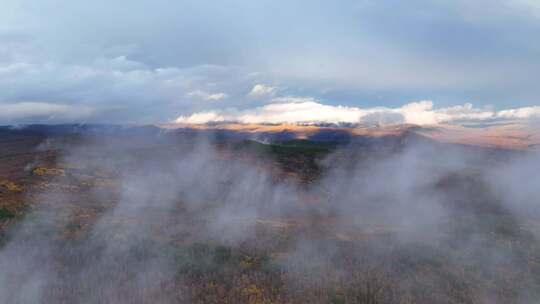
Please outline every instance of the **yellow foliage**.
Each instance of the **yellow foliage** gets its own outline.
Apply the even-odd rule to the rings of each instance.
[[[34,174],[39,176],[50,175],[56,176],[65,174],[64,170],[56,168],[49,168],[41,167],[37,167],[32,171],[33,173]]]
[[[253,257],[245,255],[242,259],[240,263],[242,267],[246,268],[250,268],[253,265],[254,261]]]
[[[0,181],[0,186],[2,186],[8,190],[9,191],[16,192],[20,192],[23,190],[22,187],[10,181],[4,180],[2,181]]]
[[[261,287],[254,283],[247,283],[240,291],[241,295],[247,300],[247,303],[254,304],[270,304],[275,303],[270,299],[266,298],[264,294],[264,290]],[[241,281],[245,281],[250,279],[246,276],[242,274]]]
[[[254,284],[250,284],[242,290],[242,294],[245,296],[254,296],[258,297],[258,296],[262,295],[262,290],[259,288]]]

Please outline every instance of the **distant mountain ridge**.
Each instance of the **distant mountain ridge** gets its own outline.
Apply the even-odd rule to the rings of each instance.
[[[447,143],[496,148],[524,150],[538,150],[540,146],[540,130],[536,127],[520,124],[495,125],[482,127],[471,127],[452,125],[419,126],[410,124],[394,125],[353,126],[315,125],[267,124],[210,124],[200,125],[178,124],[146,125],[70,124],[53,125],[33,124],[34,125],[0,126],[0,134],[10,133],[46,136],[78,135],[95,136],[137,136],[163,138],[174,137],[178,135],[191,136],[208,135],[218,139],[238,140],[249,139],[264,142],[286,141],[293,140],[304,140],[322,142],[335,142],[339,143],[376,141],[382,139],[388,139],[403,140],[409,138]]]
[[[317,141],[334,141],[343,142],[363,140],[373,140],[384,137],[407,137],[414,136],[439,142],[496,148],[526,150],[537,149],[540,144],[540,128],[524,124],[491,125],[479,127],[475,126],[444,125],[422,126],[409,124],[389,125],[378,125],[368,126],[360,125],[343,127],[311,125],[271,124],[217,124],[205,125],[171,124],[158,125],[162,128],[172,130],[196,130],[208,132],[218,132],[242,134],[263,140],[280,140],[301,139]]]

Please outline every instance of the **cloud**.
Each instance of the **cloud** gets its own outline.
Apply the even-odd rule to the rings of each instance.
[[[248,96],[249,98],[254,99],[266,97],[273,95],[276,91],[276,87],[269,86],[264,84],[256,84],[249,93]]]
[[[184,68],[170,67],[153,68],[122,56],[109,59],[101,58],[85,65],[73,64],[16,62],[0,64],[0,103],[16,103],[28,101],[76,107],[90,107],[100,111],[102,115],[89,117],[94,121],[101,122],[126,123],[124,122],[151,123],[171,120],[170,114],[183,110],[205,106],[194,102],[198,100],[215,101],[226,99],[230,96],[222,91],[230,89],[236,97],[244,94],[239,83],[243,72],[228,67],[205,65]],[[19,116],[5,114],[0,116],[0,123],[9,121],[14,122]],[[65,122],[65,117],[56,115],[49,122]]]
[[[67,120],[79,120],[88,118],[96,112],[93,108],[89,107],[65,105],[39,102],[19,102],[17,103],[10,103],[4,104],[0,103],[0,121],[28,120],[29,119],[44,121],[60,119]]]
[[[508,4],[514,9],[521,12],[526,15],[537,18],[540,18],[540,4],[538,1],[534,0],[511,0]]]
[[[540,117],[540,107],[533,107],[496,111],[489,108],[475,108],[470,102],[463,105],[435,109],[432,101],[426,101],[412,102],[397,108],[380,107],[366,108],[326,105],[312,98],[291,97],[274,99],[273,103],[256,108],[243,110],[232,109],[201,112],[186,116],[181,116],[176,119],[176,123],[200,124],[212,122],[266,123],[333,123],[396,124],[405,123],[421,125],[432,125],[446,123],[478,122],[483,121],[508,119],[526,120]]]
[[[181,116],[174,121],[178,123],[199,124],[203,124],[211,122],[221,122],[232,119],[232,116],[228,115],[222,115],[218,113],[213,111],[212,111],[207,112],[195,113],[194,114],[184,117],[186,116]]]
[[[85,105],[98,109],[113,105],[124,110],[99,115],[99,122],[129,122],[146,123],[170,120],[176,115],[209,110],[210,105],[199,100],[220,100],[222,106],[243,109],[251,100],[264,101],[283,95],[311,96],[353,107],[360,106],[353,101],[371,100],[388,107],[411,100],[436,99],[451,106],[466,100],[474,100],[477,105],[493,104],[499,108],[536,106],[540,88],[534,80],[540,77],[540,61],[536,55],[540,42],[529,38],[537,36],[540,23],[538,4],[534,0],[456,1],[412,1],[397,4],[393,1],[344,1],[339,3],[318,1],[316,6],[305,0],[286,3],[239,1],[234,5],[215,5],[207,1],[182,1],[172,4],[168,0],[151,1],[152,11],[148,11],[149,1],[120,0],[110,3],[103,0],[64,3],[61,11],[56,9],[55,1],[7,0],[0,13],[0,101],[19,102],[25,101],[70,103],[74,106]]]
[[[519,119],[536,118],[540,118],[540,106],[535,106],[531,107],[526,107],[515,109],[504,110],[497,113],[497,117],[503,118],[506,119]]]
[[[187,96],[207,101],[216,101],[221,100],[227,98],[228,95],[224,93],[210,93],[205,91],[199,90],[194,90],[196,91],[188,92]]]

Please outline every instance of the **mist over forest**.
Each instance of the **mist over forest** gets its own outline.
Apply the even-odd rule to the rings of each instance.
[[[266,140],[217,133],[164,131],[125,128],[87,132],[40,132],[26,128],[3,130],[0,200],[0,303],[535,303],[540,295],[539,190],[536,174],[540,168],[540,156],[537,152],[486,148],[436,142],[410,134],[344,141]]]

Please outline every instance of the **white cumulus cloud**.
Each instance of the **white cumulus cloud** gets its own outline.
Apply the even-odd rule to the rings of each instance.
[[[201,90],[194,90],[196,91],[189,92],[187,95],[190,97],[207,101],[216,101],[224,99],[228,97],[228,95],[224,93],[211,93]]]
[[[261,98],[269,96],[271,96],[275,93],[277,88],[272,86],[270,86],[263,84],[256,84],[249,93],[247,97],[254,99]]]
[[[405,123],[421,125],[429,125],[445,123],[474,122],[492,120],[526,120],[540,117],[540,107],[532,107],[495,111],[490,108],[475,108],[471,103],[455,106],[435,109],[432,101],[426,101],[412,102],[396,108],[382,107],[361,108],[336,105],[325,105],[312,98],[291,97],[274,99],[272,103],[259,107],[244,110],[232,109],[207,111],[179,117],[174,122],[200,124],[214,122],[265,123],[337,123],[396,124]]]
[[[500,111],[497,113],[497,117],[503,118],[506,119],[521,119],[536,118],[540,118],[540,106],[534,106],[532,107],[525,107],[521,108],[504,110]]]

